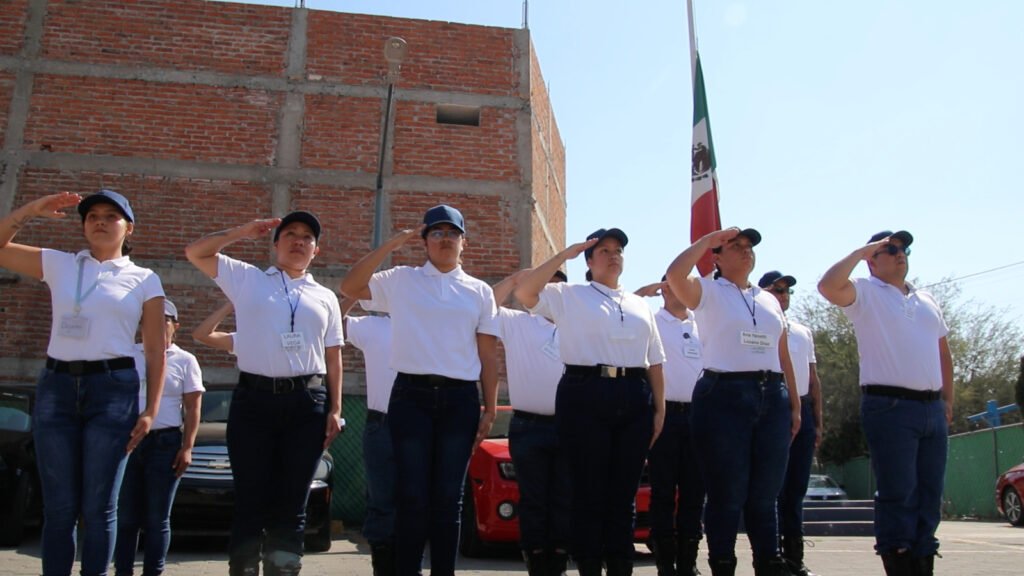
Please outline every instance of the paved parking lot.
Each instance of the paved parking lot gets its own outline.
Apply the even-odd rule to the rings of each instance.
[[[1019,576],[1024,573],[1024,529],[1014,528],[1005,523],[971,522],[944,522],[939,529],[942,558],[936,561],[936,575]],[[872,553],[872,539],[861,537],[824,537],[812,539],[813,547],[807,547],[806,560],[809,567],[823,576],[859,576],[883,574],[880,563]],[[331,551],[306,556],[304,574],[311,576],[365,576],[371,574],[368,547],[355,530],[341,530],[335,537]],[[169,556],[166,576],[222,576],[228,573],[223,539],[175,543]],[[20,547],[0,549],[0,574],[7,576],[36,576],[40,568],[38,533]],[[487,560],[461,559],[458,571],[461,575],[490,576],[498,574],[525,574],[525,568],[512,550],[506,550]],[[635,572],[639,576],[656,576],[652,557],[648,554],[640,554]],[[750,554],[743,540],[737,550],[740,556],[738,575],[751,575]],[[706,560],[702,553],[701,565],[707,574]],[[642,545],[637,551],[647,552]]]

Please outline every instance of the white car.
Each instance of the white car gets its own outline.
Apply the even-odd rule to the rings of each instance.
[[[845,500],[849,498],[843,488],[834,480],[830,476],[824,475],[811,475],[807,492],[805,496],[805,500]]]

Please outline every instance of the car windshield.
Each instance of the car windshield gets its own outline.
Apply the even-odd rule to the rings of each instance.
[[[809,488],[838,488],[838,484],[832,479],[828,476],[811,476],[809,483]]]
[[[508,438],[510,422],[513,414],[511,410],[501,410],[499,409],[488,437],[492,439],[497,439]]]
[[[28,432],[31,428],[31,419],[29,405],[29,399],[27,395],[4,391],[0,393],[0,430],[20,432]]]
[[[232,390],[207,390],[202,397],[202,404],[200,421],[210,423],[226,423],[228,420],[228,416],[232,395]]]

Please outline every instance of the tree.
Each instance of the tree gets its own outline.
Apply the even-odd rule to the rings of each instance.
[[[1021,344],[1024,333],[1019,326],[1008,320],[1006,311],[964,300],[958,287],[952,283],[940,282],[927,289],[938,301],[950,331],[947,337],[954,361],[954,418],[949,433],[965,432],[977,426],[968,422],[967,416],[984,411],[987,400],[994,399],[1001,405],[1015,402],[1015,382],[1018,378],[1018,361],[1023,350]],[[808,326],[814,333],[818,372],[822,385],[825,429],[819,455],[822,460],[840,463],[868,453],[860,425],[859,358],[853,326],[840,309],[827,302],[815,293],[814,297],[802,301],[791,310],[793,317]],[[1022,418],[1019,413],[1010,420]]]

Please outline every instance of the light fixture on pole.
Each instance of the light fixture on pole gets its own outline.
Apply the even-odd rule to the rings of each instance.
[[[387,88],[377,177],[376,185],[372,249],[380,246],[383,240],[383,233],[382,235],[384,194],[383,187],[385,160],[387,150],[394,91],[394,86],[398,79],[401,65],[407,56],[408,46],[404,39],[397,37],[390,37],[384,43],[384,57],[388,64],[388,70],[386,78]]]

